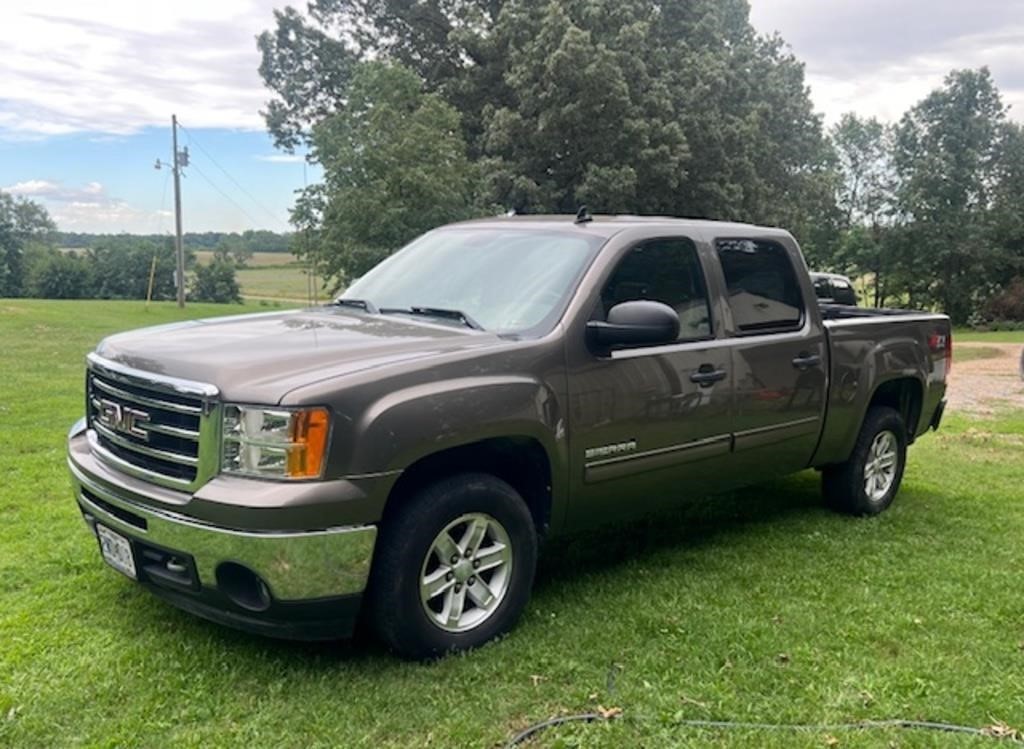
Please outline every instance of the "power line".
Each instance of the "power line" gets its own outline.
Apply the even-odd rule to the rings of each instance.
[[[189,166],[219,193],[243,213],[253,224],[255,228],[260,222],[253,215],[208,177],[200,168],[193,163]]]
[[[155,229],[155,233],[166,233],[166,218],[163,214],[166,203],[167,191],[171,175],[170,172],[165,172],[161,196],[160,206],[157,212],[152,215],[148,224],[151,230]]]
[[[188,128],[179,124],[180,128],[185,131],[188,137],[190,145],[196,146],[228,179],[262,211],[277,220],[283,218],[274,210],[269,208],[250,193],[239,181],[235,179],[199,141]],[[287,225],[290,221],[286,220],[283,222]]]

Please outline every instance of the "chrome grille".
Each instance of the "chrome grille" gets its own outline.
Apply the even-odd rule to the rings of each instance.
[[[217,391],[212,386],[167,378],[115,365],[90,354],[87,381],[87,422],[94,435],[93,444],[100,457],[120,469],[156,483],[179,489],[195,489],[214,474],[219,450],[217,409],[214,397]]]

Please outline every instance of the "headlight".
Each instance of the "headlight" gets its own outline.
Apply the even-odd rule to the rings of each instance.
[[[329,428],[329,414],[326,408],[272,409],[227,404],[224,409],[223,430],[222,470],[227,473],[266,478],[304,479],[321,477],[324,468]]]

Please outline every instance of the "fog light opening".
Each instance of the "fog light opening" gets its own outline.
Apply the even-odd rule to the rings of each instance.
[[[257,612],[265,611],[270,607],[271,599],[269,589],[263,580],[254,572],[243,565],[232,562],[223,562],[216,569],[216,579],[219,590],[238,606],[247,610]]]

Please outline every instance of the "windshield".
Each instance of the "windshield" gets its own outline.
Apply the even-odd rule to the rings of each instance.
[[[392,312],[417,309],[457,311],[487,330],[503,333],[517,333],[536,328],[561,311],[575,285],[603,240],[576,232],[502,228],[466,228],[442,229],[426,234],[378,265],[351,285],[340,298],[369,303],[372,309]]]

